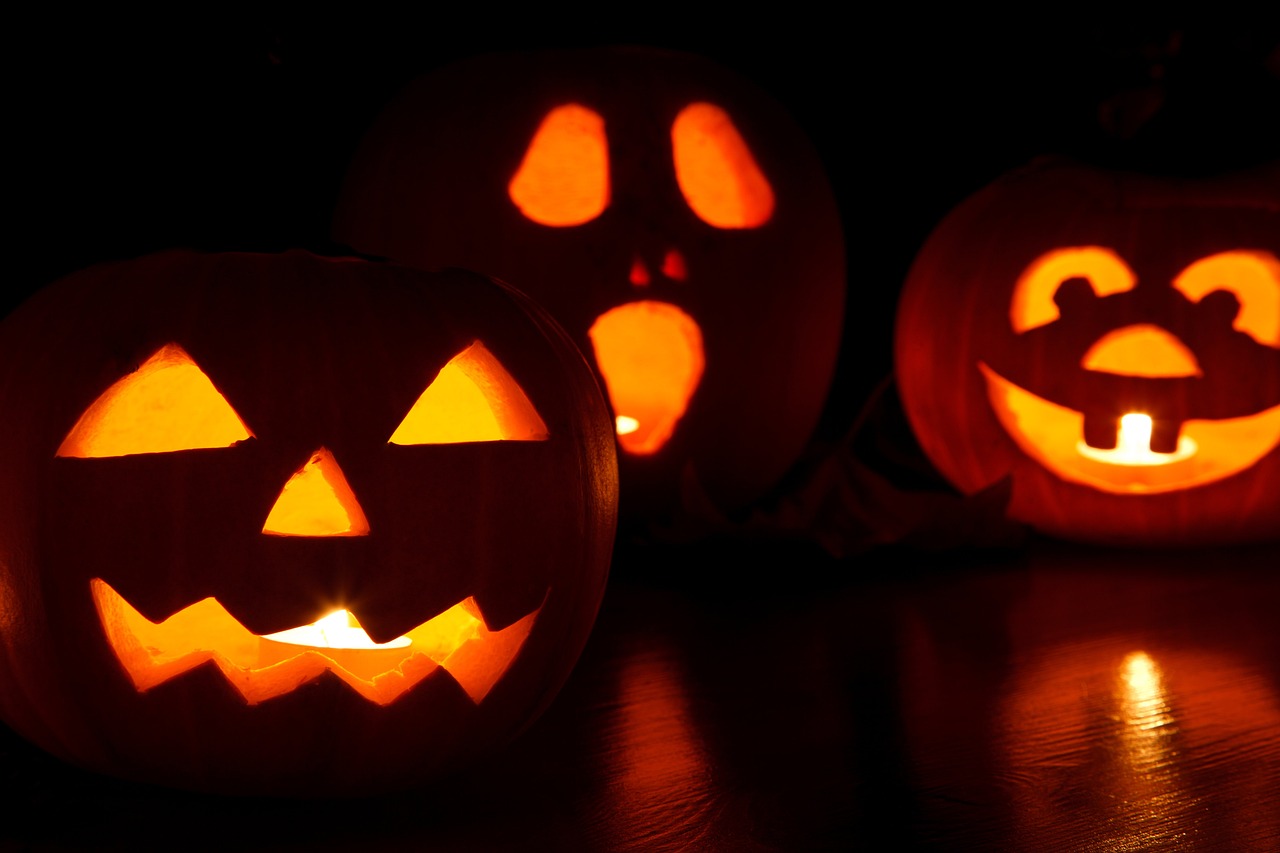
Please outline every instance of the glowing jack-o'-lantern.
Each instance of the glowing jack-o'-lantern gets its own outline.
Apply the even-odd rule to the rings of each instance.
[[[334,217],[333,236],[357,251],[431,269],[455,265],[484,270],[534,296],[572,333],[601,375],[616,418],[624,519],[649,519],[681,510],[679,488],[694,482],[721,512],[742,508],[767,492],[796,461],[817,423],[833,376],[843,324],[845,269],[842,229],[834,197],[815,151],[794,120],[762,90],[705,57],[654,48],[615,47],[484,55],[437,70],[414,81],[374,122],[351,164]]]
[[[56,755],[101,772],[195,789],[276,795],[348,794],[408,785],[439,776],[502,745],[541,713],[563,683],[585,642],[602,596],[616,521],[616,453],[607,403],[585,358],[559,326],[525,296],[482,275],[459,270],[436,274],[354,259],[327,259],[298,251],[278,255],[166,253],[84,270],[39,292],[0,325],[0,410],[0,638],[0,712],[13,727]]]
[[[903,404],[925,452],[945,476],[964,492],[974,492],[1008,475],[1013,479],[1010,516],[1054,535],[1088,541],[1142,545],[1248,542],[1280,536],[1280,176],[1274,168],[1226,177],[1192,179],[1110,172],[1082,164],[1044,159],[996,182],[956,208],[932,234],[913,264],[900,303],[896,336],[896,374]]]

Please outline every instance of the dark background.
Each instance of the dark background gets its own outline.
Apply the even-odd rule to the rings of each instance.
[[[344,170],[360,134],[383,104],[415,75],[467,55],[490,50],[610,43],[645,43],[704,53],[752,79],[786,106],[813,141],[828,171],[845,223],[850,283],[845,349],[824,427],[837,434],[890,369],[891,322],[900,283],[925,236],[950,208],[1002,172],[1042,153],[1067,152],[1149,169],[1182,171],[1224,168],[1280,154],[1280,15],[1261,12],[1100,16],[1022,11],[1015,17],[882,11],[870,18],[792,5],[753,16],[701,18],[691,6],[637,7],[592,19],[583,13],[514,16],[486,7],[412,16],[246,14],[20,18],[10,31],[7,82],[9,249],[21,272],[6,277],[3,314],[35,288],[89,264],[178,246],[212,250],[274,251],[298,247],[330,252],[329,219]]]
[[[1132,555],[1036,542],[1004,551],[886,548],[841,559],[809,550],[735,542],[619,554],[596,629],[577,669],[550,711],[509,751],[452,784],[356,804],[224,801],[108,779],[64,766],[0,726],[0,849],[45,850],[713,850],[754,851],[1117,849],[1271,851],[1280,837],[1273,796],[1280,783],[1280,643],[1275,549]],[[36,288],[90,264],[166,249],[333,251],[328,222],[348,158],[372,116],[416,74],[483,50],[640,42],[700,52],[741,72],[781,100],[811,137],[829,173],[845,225],[850,280],[845,346],[824,429],[838,436],[889,372],[896,296],[915,252],[948,209],[1003,172],[1041,153],[1065,152],[1135,168],[1191,175],[1280,157],[1280,24],[1275,13],[1122,16],[1022,10],[1012,17],[784,6],[746,18],[688,21],[691,7],[611,6],[597,13],[627,19],[612,25],[577,17],[511,19],[489,4],[451,12],[398,17],[238,14],[82,18],[18,15],[5,28],[6,241],[10,259],[0,317]],[[1077,695],[1135,649],[1147,649],[1169,676],[1155,709],[1177,724],[1146,729],[1123,718],[1103,684],[1082,713]],[[1000,711],[1012,701],[1039,709],[1026,719]],[[1045,672],[1072,686],[1056,691]]]

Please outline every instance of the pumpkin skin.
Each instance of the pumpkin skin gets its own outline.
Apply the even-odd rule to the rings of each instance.
[[[1270,540],[1280,535],[1280,209],[1280,174],[1274,166],[1214,177],[1177,177],[1114,171],[1063,158],[1044,158],[997,180],[956,207],[929,236],[913,263],[902,291],[895,332],[895,373],[905,411],[926,455],[951,483],[968,495],[1011,476],[1009,516],[1052,536],[1096,543],[1147,547],[1227,544]],[[1116,428],[1128,413],[1150,415],[1151,440],[1127,448]]]
[[[411,82],[371,124],[351,162],[334,214],[333,237],[356,251],[431,269],[455,265],[484,270],[532,295],[564,325],[600,374],[617,416],[636,414],[611,374],[613,358],[597,336],[604,319],[652,305],[696,324],[696,332],[670,328],[636,337],[638,348],[620,356],[643,362],[681,347],[686,336],[701,337],[703,364],[688,375],[658,367],[662,385],[688,407],[663,421],[671,435],[643,445],[620,433],[621,517],[640,526],[693,512],[688,494],[727,514],[761,499],[796,461],[819,421],[834,374],[844,320],[845,258],[840,214],[818,155],[793,118],[763,90],[726,68],[696,54],[639,46],[615,47],[492,53],[442,67]],[[534,201],[519,198],[521,179],[574,182],[535,154],[532,139],[555,124],[556,110],[571,105],[579,112],[562,123],[593,123],[601,136],[579,153],[606,182],[578,188],[594,198],[566,222],[534,221]],[[724,155],[717,163],[753,205],[740,219],[714,211],[713,190],[694,188],[687,174],[698,143],[676,141],[681,123],[712,133],[733,128],[706,146]]]
[[[432,781],[501,747],[541,714],[566,679],[589,635],[605,586],[616,523],[617,471],[608,407],[586,360],[556,323],[525,296],[484,276],[461,270],[435,274],[351,258],[323,258],[300,250],[277,254],[206,254],[172,251],[86,269],[42,289],[1,323],[0,448],[0,712],[15,730],[63,760],[119,777],[217,793],[292,796],[367,794]],[[464,661],[422,666],[403,693],[366,696],[338,677],[339,668],[309,652],[311,672],[257,694],[242,693],[263,677],[205,659],[138,688],[108,641],[97,607],[124,609],[120,601],[94,606],[101,580],[152,623],[160,623],[210,597],[259,638],[308,624],[335,607],[348,608],[372,641],[386,644],[443,611],[484,619],[480,635],[520,625],[492,684],[464,689]],[[174,343],[204,372],[252,436],[228,446],[111,454],[67,451],[74,426],[107,388]],[[445,365],[477,339],[520,387],[546,430],[535,440],[388,441]],[[358,502],[368,531],[335,535],[299,533],[270,518],[287,503],[283,487],[322,449]]]

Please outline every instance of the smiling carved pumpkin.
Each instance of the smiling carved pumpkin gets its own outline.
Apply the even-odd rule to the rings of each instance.
[[[39,292],[0,325],[0,638],[0,711],[15,729],[63,759],[123,777],[225,793],[316,795],[359,793],[408,785],[439,776],[505,743],[542,711],[560,687],[585,643],[603,592],[616,520],[616,460],[607,405],[584,358],[554,322],[524,297],[483,276],[463,271],[433,274],[353,259],[325,259],[302,252],[266,255],[170,252],[83,270]]]
[[[795,462],[819,419],[835,368],[844,316],[845,266],[842,228],[834,196],[816,152],[794,119],[760,88],[707,58],[681,52],[634,46],[487,54],[418,77],[376,118],[351,163],[334,217],[333,235],[357,251],[431,269],[453,265],[484,270],[532,295],[564,325],[601,375],[616,418],[623,518],[644,522],[681,512],[681,486],[693,483],[721,512],[740,509],[765,494]]]
[[[904,407],[928,457],[960,489],[969,494],[1011,475],[1010,516],[1056,536],[1087,541],[1148,546],[1251,542],[1280,536],[1280,175],[1274,166],[1229,176],[1180,178],[1112,172],[1078,163],[1045,159],[997,181],[955,209],[926,241],[911,270],[900,303],[896,335],[896,374]]]

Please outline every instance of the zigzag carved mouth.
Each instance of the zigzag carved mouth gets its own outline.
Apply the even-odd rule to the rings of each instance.
[[[445,670],[478,705],[507,670],[529,635],[542,606],[501,631],[488,631],[475,601],[470,597],[387,644],[375,645],[349,614],[338,632],[344,639],[321,642],[321,629],[304,627],[266,636],[253,635],[213,597],[196,602],[159,623],[149,621],[102,579],[91,580],[91,592],[110,645],[139,691],[145,691],[211,660],[251,705],[285,694],[330,670],[369,701],[386,706],[439,668]]]

